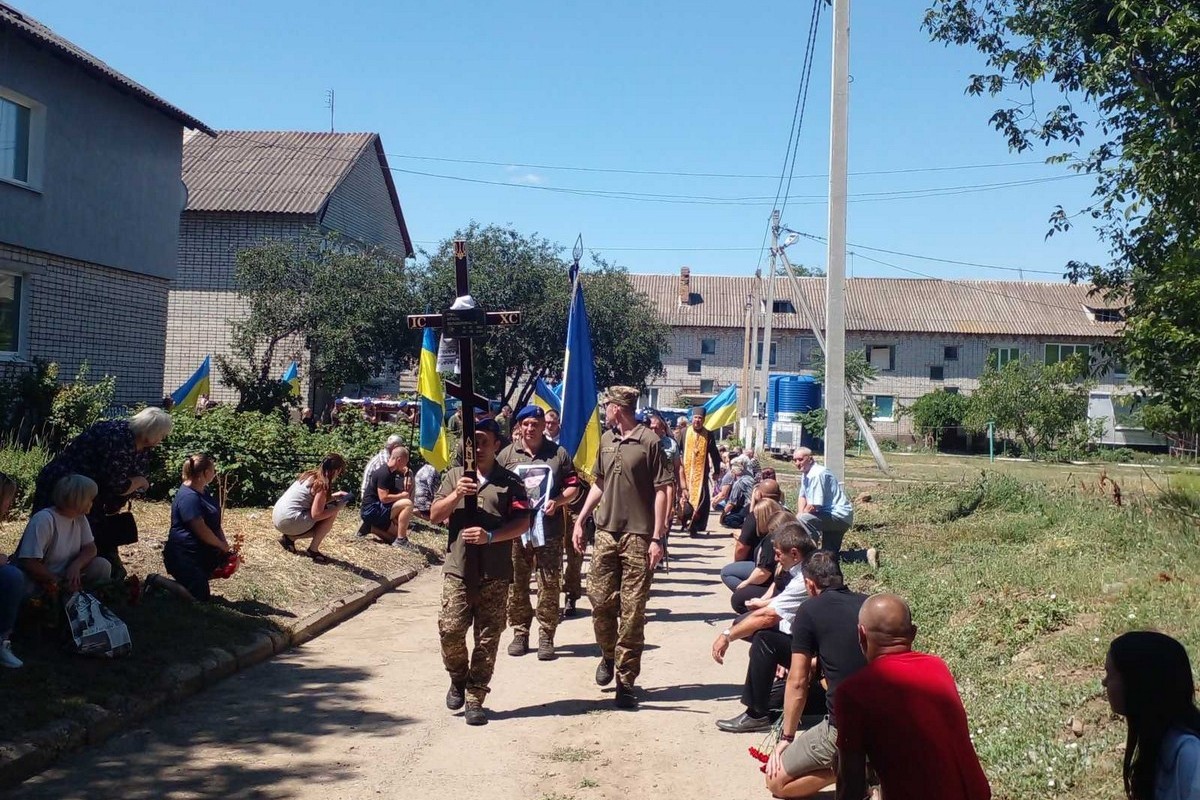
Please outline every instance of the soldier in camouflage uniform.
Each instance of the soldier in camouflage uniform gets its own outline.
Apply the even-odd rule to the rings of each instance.
[[[430,520],[438,525],[448,520],[449,536],[448,552],[443,569],[442,605],[438,621],[443,661],[452,681],[445,702],[452,711],[466,706],[465,719],[468,725],[483,725],[488,721],[483,708],[506,619],[507,598],[512,577],[512,541],[528,528],[529,515],[524,487],[518,478],[495,461],[500,442],[500,429],[494,420],[483,420],[476,424],[475,443],[478,474],[487,477],[484,483],[465,476],[461,465],[449,468],[431,506]],[[466,511],[464,497],[475,494],[479,508],[473,515]],[[475,648],[469,655],[465,635],[474,626]]]
[[[593,625],[602,656],[595,675],[596,682],[603,687],[617,677],[616,706],[632,710],[638,705],[633,686],[639,673],[644,640],[645,610],[653,571],[663,556],[663,542],[669,508],[667,489],[672,480],[670,465],[662,452],[659,437],[633,418],[639,392],[634,387],[611,387],[604,396],[606,428],[602,434],[593,483],[573,531],[574,548],[582,552],[585,546],[584,520],[595,512],[595,546],[589,571],[588,594],[593,610]]]
[[[578,481],[572,461],[565,449],[544,436],[544,410],[531,405],[523,408],[515,415],[514,442],[502,450],[498,458],[500,465],[515,473],[525,464],[543,465],[551,470],[552,484],[549,496],[541,508],[541,530],[545,543],[538,547],[522,538],[513,542],[513,577],[508,606],[508,618],[515,635],[507,653],[514,656],[524,655],[529,647],[530,624],[535,614],[529,596],[529,583],[535,561],[538,590],[537,618],[539,625],[538,660],[554,660],[554,636],[559,620],[558,600],[562,581],[562,548],[565,526],[563,513],[578,491]],[[538,511],[530,494],[531,506],[534,510],[533,527]]]

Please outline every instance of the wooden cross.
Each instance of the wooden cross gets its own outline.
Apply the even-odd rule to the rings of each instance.
[[[521,311],[505,311],[489,312],[480,307],[469,309],[447,309],[440,314],[407,315],[407,324],[410,329],[440,329],[445,337],[457,340],[459,346],[461,378],[458,384],[447,382],[447,392],[461,401],[464,412],[462,416],[462,432],[464,476],[477,480],[474,436],[475,430],[474,408],[489,409],[489,400],[475,393],[473,370],[473,340],[487,335],[491,327],[514,327],[521,322]],[[456,297],[463,297],[470,294],[468,267],[467,244],[465,240],[454,240],[456,286]],[[465,510],[473,515],[477,509],[477,497],[469,494],[464,500]]]

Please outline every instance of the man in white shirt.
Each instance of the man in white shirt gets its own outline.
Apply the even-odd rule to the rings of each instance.
[[[800,498],[797,508],[798,519],[807,526],[820,532],[820,548],[838,554],[845,534],[851,527],[853,522],[853,508],[839,480],[823,466],[816,463],[811,450],[802,446],[793,452],[793,462],[801,472]]]
[[[737,619],[733,625],[719,634],[712,647],[712,658],[721,664],[731,640],[750,639],[750,657],[742,698],[746,711],[730,719],[717,721],[717,727],[723,731],[739,733],[769,730],[772,724],[769,714],[770,697],[778,667],[787,666],[791,660],[791,628],[796,612],[808,595],[801,573],[801,565],[806,557],[818,548],[802,523],[788,523],[772,534],[778,565],[793,575],[785,589],[764,605]]]

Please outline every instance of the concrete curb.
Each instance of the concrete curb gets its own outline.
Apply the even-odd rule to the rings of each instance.
[[[97,744],[145,719],[168,703],[177,702],[245,669],[310,640],[369,606],[381,596],[414,579],[424,568],[413,568],[386,576],[382,582],[368,581],[297,622],[289,632],[274,630],[256,633],[251,641],[226,648],[209,648],[198,662],[171,664],[159,677],[158,685],[145,694],[136,697],[118,696],[110,698],[106,707],[90,704],[84,705],[78,718],[61,719],[26,734],[17,742],[0,742],[0,790],[10,789],[46,769],[62,756],[86,745]]]

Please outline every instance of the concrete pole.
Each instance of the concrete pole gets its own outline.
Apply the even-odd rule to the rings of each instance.
[[[760,381],[760,395],[764,410],[760,423],[758,448],[765,448],[767,444],[767,407],[770,371],[770,354],[772,338],[776,279],[780,211],[773,210],[771,220],[771,250],[769,262],[769,273],[767,285],[767,298],[765,304],[765,317],[762,349],[763,353]]]
[[[850,0],[833,0],[833,60],[832,65],[829,182],[828,249],[827,260],[825,405],[827,410],[827,425],[825,435],[825,465],[838,479],[845,480],[845,420],[846,406],[845,377],[845,292],[848,140]]]
[[[761,271],[757,270],[755,276],[754,292],[751,302],[751,335],[749,355],[749,367],[750,379],[747,383],[745,390],[747,394],[746,403],[746,422],[742,439],[745,447],[753,446],[756,414],[756,406],[754,402],[754,393],[756,369],[755,362],[759,331],[762,297]]]
[[[747,294],[745,309],[742,367],[741,376],[738,394],[738,415],[741,426],[741,437],[745,439],[748,422],[748,409],[751,398],[750,379],[750,344],[753,301],[753,294]]]

